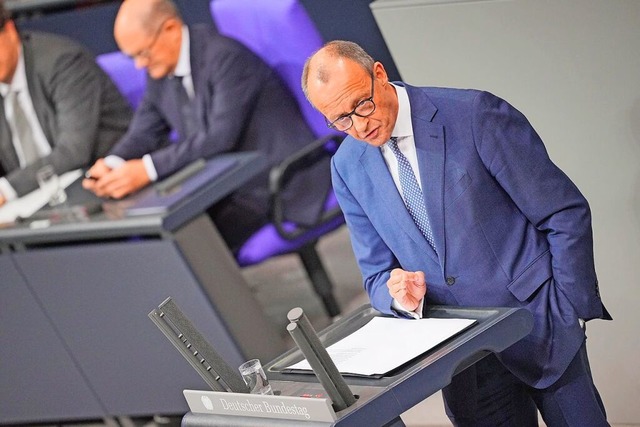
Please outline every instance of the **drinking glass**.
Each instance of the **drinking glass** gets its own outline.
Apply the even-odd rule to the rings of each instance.
[[[37,180],[42,192],[48,196],[48,202],[49,206],[57,206],[65,202],[67,198],[66,192],[65,191],[60,184],[59,178],[52,165],[45,165],[37,171]]]
[[[271,386],[262,367],[259,359],[252,359],[240,365],[239,370],[245,383],[252,394],[267,394],[271,395],[273,394]]]

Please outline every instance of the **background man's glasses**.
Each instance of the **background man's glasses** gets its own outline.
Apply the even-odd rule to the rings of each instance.
[[[168,21],[166,20],[161,23],[161,24],[157,30],[151,42],[148,47],[135,54],[131,55],[132,60],[148,60],[151,55],[151,52],[164,28],[165,24]]]
[[[349,113],[341,116],[332,122],[326,124],[327,126],[333,129],[344,132],[350,129],[353,125],[353,121],[352,116],[355,115],[359,117],[367,117],[374,113],[376,106],[373,100],[374,96],[374,78],[371,74],[371,95],[370,97],[359,102],[353,110]]]

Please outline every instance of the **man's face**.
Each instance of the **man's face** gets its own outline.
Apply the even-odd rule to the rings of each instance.
[[[0,31],[0,82],[10,84],[16,69],[19,57],[20,41],[18,34],[13,21],[8,21]]]
[[[327,68],[329,78],[327,82],[322,82],[314,77],[313,67],[311,70],[308,85],[309,98],[312,103],[326,118],[330,123],[349,114],[353,124],[345,132],[355,138],[375,146],[380,146],[389,140],[396,121],[398,108],[396,95],[392,86],[388,83],[386,73],[381,63],[375,63],[373,70],[373,86],[371,74],[365,70],[358,64],[350,60],[340,59],[330,64]],[[375,104],[375,111],[366,117],[361,117],[351,112],[358,111],[357,107],[372,96]]]
[[[155,32],[150,33],[139,29],[128,29],[116,34],[116,40],[121,51],[131,57],[134,61],[137,68],[145,68],[150,77],[154,79],[161,79],[172,73],[175,69],[178,61],[180,49],[181,37],[181,25],[175,19],[169,18],[160,25]]]

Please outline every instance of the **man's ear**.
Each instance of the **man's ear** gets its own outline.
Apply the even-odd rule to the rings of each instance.
[[[170,18],[164,23],[165,27],[165,30],[175,31],[176,29],[181,31],[182,27],[182,22],[179,20],[175,18]]]
[[[378,80],[380,84],[384,86],[388,83],[388,76],[384,67],[382,63],[377,61],[374,63],[373,70],[373,74],[377,81]]]

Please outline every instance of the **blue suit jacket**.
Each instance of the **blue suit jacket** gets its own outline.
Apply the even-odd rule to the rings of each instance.
[[[275,166],[288,156],[314,140],[314,136],[303,117],[293,96],[278,76],[261,60],[248,49],[234,40],[220,35],[212,28],[202,25],[190,26],[190,62],[195,94],[194,122],[196,131],[189,133],[181,115],[179,103],[167,78],[156,80],[148,79],[145,94],[127,133],[110,153],[126,159],[139,158],[149,152],[160,179],[165,177],[198,158],[209,158],[219,153],[245,151],[262,151],[269,167]],[[326,195],[330,188],[329,161],[319,163],[293,178],[285,193],[284,200],[286,218],[303,224],[312,223],[321,212]],[[267,212],[269,203],[267,170],[232,196],[243,200],[243,206],[248,203],[258,211]],[[178,131],[178,143],[167,143],[170,131]]]
[[[600,300],[594,266],[590,210],[586,200],[566,175],[551,162],[541,140],[524,116],[506,102],[488,93],[471,90],[407,87],[421,180],[437,253],[433,251],[412,220],[396,188],[379,149],[349,137],[342,144],[332,161],[333,185],[350,229],[353,247],[373,306],[384,313],[393,313],[386,283],[393,268],[425,272],[427,284],[426,304],[527,307],[536,319],[532,334],[499,355],[508,368],[528,384],[540,388],[548,387],[562,374],[585,338],[577,320],[608,317]]]

